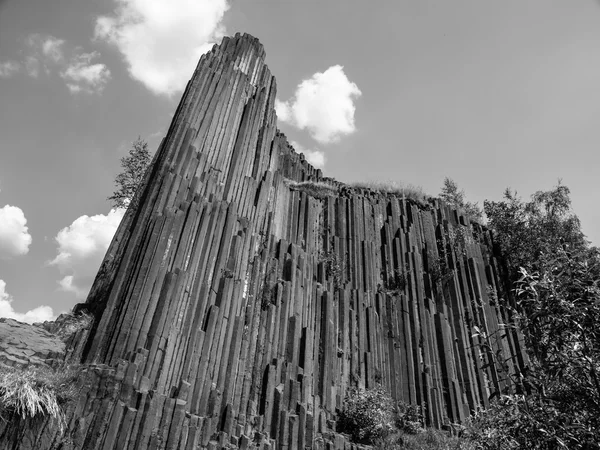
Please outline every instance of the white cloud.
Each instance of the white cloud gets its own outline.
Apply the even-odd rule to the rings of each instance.
[[[113,17],[102,16],[97,19],[95,34],[97,38],[115,45],[125,58],[131,78],[141,82],[154,93],[170,95],[183,90],[193,71],[201,55],[210,49],[214,41],[223,35],[224,29],[221,23],[224,14],[228,7],[227,0],[115,0],[117,4]]]
[[[53,61],[59,63],[63,58],[63,54],[62,47],[66,40],[58,39],[52,36],[47,36],[42,39],[41,46],[42,53],[48,58]]]
[[[6,283],[0,279],[0,317],[9,318],[28,323],[43,322],[45,321],[54,320],[55,318],[52,308],[48,306],[40,306],[24,313],[17,313],[12,306],[13,298],[6,291]]]
[[[32,243],[32,237],[28,232],[27,221],[23,212],[20,208],[15,206],[6,205],[0,209],[0,257],[10,257],[28,254],[30,244]]]
[[[330,66],[324,73],[315,73],[312,77],[301,82],[297,87],[294,97],[286,102],[276,101],[275,107],[279,119],[300,129],[307,129],[313,138],[319,142],[325,144],[338,141],[341,136],[350,134],[355,131],[354,115],[355,111],[354,100],[362,94],[357,85],[349,80],[340,65]]]
[[[28,75],[35,78],[39,77],[40,69],[43,69],[46,74],[50,74],[53,67],[62,62],[64,58],[63,51],[64,40],[55,37],[50,35],[32,34],[26,38],[27,52],[24,63],[25,68]]]
[[[319,150],[310,150],[306,149],[301,145],[295,141],[291,141],[290,143],[298,153],[303,153],[306,159],[313,167],[322,169],[326,162],[326,158],[324,152]]]
[[[25,58],[25,68],[27,73],[30,77],[37,78],[39,74],[39,71],[40,63],[37,58],[32,56],[29,56]]]
[[[0,65],[0,78],[8,78],[18,73],[21,67],[19,63],[18,62],[9,60],[10,61],[1,62]]]
[[[73,93],[83,92],[92,93],[100,93],[111,78],[110,70],[103,64],[98,63],[92,64],[92,60],[100,56],[98,52],[92,52],[90,53],[83,53],[75,55],[61,72],[60,75],[64,79],[69,90]]]
[[[26,74],[33,78],[38,78],[41,72],[47,75],[58,73],[65,82],[67,87],[71,93],[98,93],[102,91],[111,77],[110,71],[104,63],[91,63],[101,55],[97,52],[84,53],[80,47],[68,46],[65,40],[50,35],[30,34],[25,41],[25,53],[22,63],[8,61],[0,64],[0,76],[9,77],[23,68]]]
[[[56,266],[64,276],[58,283],[63,290],[74,293],[76,297],[82,299],[86,297],[108,247],[125,212],[123,209],[113,209],[106,215],[101,214],[93,216],[84,215],[78,218],[70,225],[59,231],[55,239],[58,245],[58,255],[49,263]]]

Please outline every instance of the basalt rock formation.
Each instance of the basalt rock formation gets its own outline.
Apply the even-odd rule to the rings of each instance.
[[[61,436],[48,421],[24,438],[3,430],[0,448],[148,449],[247,448],[275,449],[357,448],[347,437],[334,431],[348,388],[383,386],[395,399],[423,406],[427,425],[440,428],[461,421],[495,395],[519,389],[512,379],[527,362],[522,343],[499,299],[509,293],[500,263],[493,254],[491,233],[438,200],[421,203],[405,195],[354,188],[324,177],[296,153],[276,127],[276,81],[265,64],[263,45],[249,35],[235,35],[202,56],[147,175],[115,235],[86,302],[75,309],[94,315],[95,321],[85,342],[79,342],[79,359],[91,368],[78,400],[67,412],[67,431]]]

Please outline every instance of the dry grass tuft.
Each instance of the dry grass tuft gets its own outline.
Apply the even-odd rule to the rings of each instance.
[[[311,196],[321,200],[326,198],[330,196],[335,196],[339,193],[337,187],[331,185],[326,183],[320,182],[307,181],[301,182],[296,182],[291,180],[287,180],[286,183],[291,190],[301,191],[306,193]]]
[[[56,420],[62,430],[65,423],[63,408],[67,403],[75,399],[78,389],[77,381],[80,375],[80,369],[70,367],[62,368],[56,371],[47,367],[33,367],[22,369],[0,366],[0,416],[9,415],[24,421],[41,417],[50,417]]]
[[[367,189],[382,194],[390,194],[413,201],[424,206],[427,205],[430,197],[424,191],[422,187],[390,181],[371,181],[369,182],[355,182],[350,184],[351,187],[362,189]]]

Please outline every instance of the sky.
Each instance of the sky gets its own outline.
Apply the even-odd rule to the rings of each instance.
[[[279,127],[307,158],[339,181],[387,181],[421,186],[428,194],[438,195],[445,176],[456,181],[470,201],[499,200],[508,186],[527,199],[534,191],[551,189],[559,179],[570,188],[574,211],[581,219],[583,231],[594,245],[600,245],[599,174],[600,163],[600,3],[596,0],[373,0],[321,0],[317,1],[241,0],[0,0],[0,316],[31,322],[49,320],[83,301],[123,213],[105,200],[112,194],[121,159],[139,135],[154,152],[166,132],[185,85],[201,55],[224,36],[246,31],[260,39],[267,52],[266,62],[277,79]]]

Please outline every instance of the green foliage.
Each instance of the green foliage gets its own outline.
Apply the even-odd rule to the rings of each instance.
[[[390,441],[390,436],[407,435],[416,435],[424,432],[422,411],[418,405],[409,405],[403,402],[395,402],[387,391],[379,385],[373,388],[365,390],[356,388],[349,389],[344,402],[344,408],[338,421],[338,431],[349,433],[355,442],[383,444]]]
[[[532,364],[523,381],[547,416],[551,412],[556,418],[556,424],[541,423],[557,440],[561,440],[571,446],[592,442],[600,442],[600,327],[600,259],[596,250],[578,251],[568,251],[560,248],[552,255],[545,255],[537,260],[538,271],[532,274],[521,268],[521,276],[515,285],[520,313],[517,317],[532,357]]]
[[[582,250],[588,245],[580,228],[579,218],[571,210],[570,190],[560,183],[550,191],[539,191],[532,195],[531,201],[525,202],[509,189],[505,190],[503,202],[484,201],[484,208],[488,221],[488,227],[494,231],[494,239],[503,255],[508,259],[510,273],[514,280],[518,277],[518,271],[521,266],[529,271],[538,269],[537,262],[541,256],[553,253],[556,249],[564,247],[570,250]]]
[[[375,450],[479,450],[475,443],[467,439],[463,439],[449,435],[443,431],[432,429],[427,429],[417,434],[413,434],[398,432],[376,441],[374,446]]]
[[[443,284],[447,282],[452,276],[453,272],[448,266],[446,262],[443,258],[436,257],[429,262],[428,267],[428,273],[430,274],[431,280],[435,283],[439,281]]]
[[[471,234],[469,228],[461,225],[455,227],[450,227],[448,231],[448,239],[451,246],[456,256],[460,256],[465,257],[467,254],[467,246],[474,243],[474,239]]]
[[[319,262],[323,263],[325,270],[325,274],[328,279],[333,279],[334,287],[339,288],[342,286],[343,276],[345,268],[343,260],[340,259],[335,251],[331,251],[327,252],[320,252]]]
[[[121,166],[124,170],[115,177],[115,183],[117,189],[112,196],[108,197],[108,200],[112,201],[112,206],[116,208],[127,208],[133,199],[136,192],[143,182],[145,174],[151,162],[151,157],[148,148],[148,144],[139,137],[133,143],[128,156],[121,158]]]
[[[485,450],[550,449],[597,449],[598,436],[593,429],[586,428],[568,419],[554,403],[547,398],[537,394],[528,395],[511,395],[503,396],[487,410],[482,410],[472,416],[465,426],[461,435],[463,439],[476,444],[478,449]]]
[[[465,194],[464,190],[460,190],[456,182],[446,176],[439,197],[442,200],[450,206],[456,209],[462,210],[469,220],[475,221],[481,223],[483,219],[481,209],[477,203],[467,202],[465,199]]]
[[[320,182],[307,181],[303,182],[296,182],[291,180],[287,180],[287,184],[291,190],[301,191],[315,198],[322,200],[330,196],[337,196],[338,190],[336,187],[326,183]]]
[[[569,449],[574,448],[599,449],[600,440],[600,330],[597,325],[600,320],[600,258],[598,249],[590,247],[580,229],[579,219],[572,213],[568,187],[559,184],[552,191],[535,193],[529,202],[524,202],[508,189],[502,202],[485,202],[485,209],[498,247],[508,259],[510,273],[514,281],[516,301],[511,314],[524,336],[530,358],[530,365],[516,375],[520,395],[503,396],[492,407],[473,416],[465,431],[465,435],[483,449]]]
[[[62,431],[65,425],[63,409],[69,402],[75,399],[78,391],[77,384],[81,371],[78,367],[62,367],[56,370],[48,367],[34,367],[23,369],[0,366],[0,416],[7,420],[11,419],[24,422],[42,417],[49,417],[55,420]]]
[[[382,284],[379,285],[379,291],[385,293],[389,295],[399,295],[406,287],[408,282],[409,272],[408,270],[403,271],[402,269],[396,268],[392,276],[386,276],[385,271],[382,271],[385,278]]]
[[[420,406],[416,405],[410,405],[404,402],[397,402],[395,406],[395,422],[396,428],[405,434],[415,435],[424,431],[423,422],[423,414]]]
[[[390,433],[395,430],[395,407],[393,399],[390,396],[382,387],[378,386],[374,388],[366,390],[355,388],[350,389],[347,394],[344,403],[344,408],[338,421],[339,431],[345,432],[351,435],[354,442],[369,443],[373,442],[377,439],[385,437]]]

